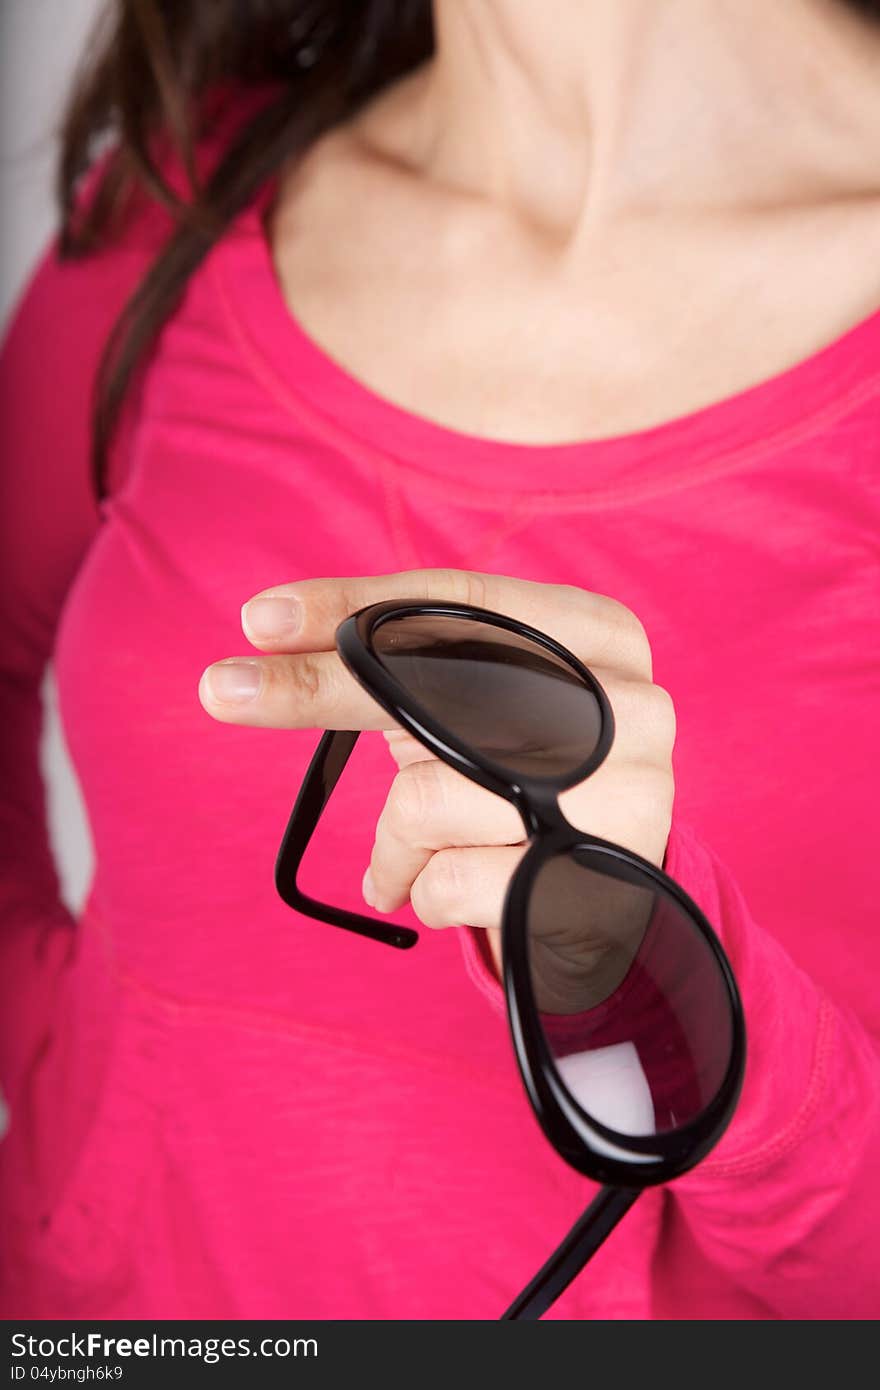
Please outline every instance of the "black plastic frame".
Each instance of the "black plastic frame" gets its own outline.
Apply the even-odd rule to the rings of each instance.
[[[667,874],[636,853],[579,831],[568,822],[558,806],[559,793],[583,781],[601,765],[613,742],[614,724],[610,701],[591,671],[555,639],[515,619],[468,604],[391,600],[365,607],[341,622],[335,634],[340,658],[367,692],[403,727],[441,759],[467,777],[512,803],[520,814],[530,845],[508,885],[502,920],[503,983],[514,1050],[525,1088],[542,1130],[561,1157],[577,1171],[605,1186],[573,1230],[504,1317],[538,1318],[571,1281],[646,1186],[668,1182],[696,1165],[720,1138],[734,1111],[744,1077],[745,1025],[736,981],[718,938],[698,906]],[[676,900],[710,948],[726,988],[731,1012],[732,1041],[730,1065],[715,1097],[695,1121],[671,1132],[649,1137],[623,1135],[600,1124],[579,1106],[558,1073],[539,1022],[528,965],[527,917],[530,894],[538,872],[548,859],[575,849],[587,851],[597,872],[605,861],[613,877],[636,875]],[[435,720],[392,676],[372,647],[372,635],[383,622],[409,616],[460,617],[494,625],[539,644],[569,665],[594,694],[601,713],[600,738],[591,758],[561,777],[515,777]],[[297,872],[315,828],[360,735],[356,731],[325,731],[304,779],[276,858],[275,883],[282,900],[302,913],[402,950],[417,942],[418,932],[312,899],[297,887]]]

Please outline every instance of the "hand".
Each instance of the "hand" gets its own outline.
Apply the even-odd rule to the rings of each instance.
[[[616,722],[615,742],[603,765],[585,782],[560,794],[560,807],[575,827],[630,849],[661,866],[671,821],[674,786],[671,762],[676,720],[670,695],[652,683],[651,652],[644,629],[634,614],[615,600],[579,588],[457,570],[427,569],[379,576],[306,580],[266,589],[242,608],[243,629],[262,657],[229,658],[209,667],[200,680],[199,695],[205,710],[219,721],[260,727],[383,730],[398,768],[381,815],[364,887],[365,900],[378,911],[392,912],[410,900],[417,916],[429,928],[465,923],[487,930],[496,962],[500,956],[500,917],[506,887],[526,847],[522,822],[513,806],[470,781],[431,755],[366,694],[342,663],[335,649],[334,634],[339,621],[363,606],[389,598],[442,599],[473,604],[518,618],[558,639],[594,671],[610,699]]]

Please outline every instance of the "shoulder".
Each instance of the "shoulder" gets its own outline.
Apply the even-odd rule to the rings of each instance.
[[[161,256],[178,223],[173,211],[142,185],[132,181],[121,202],[111,230],[88,249],[72,253],[63,249],[60,234],[45,248],[13,311],[0,351],[0,389],[5,417],[20,420],[21,430],[34,438],[50,426],[53,439],[85,451],[97,372],[106,344],[125,306]],[[199,174],[207,177],[246,121],[267,101],[267,91],[214,94],[196,153]],[[91,200],[99,196],[119,150],[111,145],[84,176],[76,194],[76,212],[87,209]],[[168,145],[161,153],[161,172],[171,186],[182,194],[186,184],[183,162]]]
[[[100,353],[122,309],[169,244],[192,197],[182,156],[168,139],[157,139],[154,156],[159,175],[180,203],[177,209],[160,199],[146,183],[134,177],[124,181],[115,196],[114,211],[105,229],[79,247],[76,237],[65,237],[59,232],[46,247],[12,317],[7,346],[25,339],[39,342],[42,353],[64,352],[72,345],[86,362]],[[206,100],[194,160],[200,181],[205,184],[244,125],[272,98],[270,89],[217,90]],[[105,191],[124,152],[118,144],[111,144],[81,179],[74,198],[73,227],[79,227]]]
[[[82,260],[93,263],[126,257],[155,258],[207,189],[213,176],[246,127],[278,94],[278,88],[265,85],[251,88],[229,85],[216,87],[200,99],[198,114],[193,118],[198,132],[187,155],[165,129],[156,130],[143,150],[130,147],[122,140],[113,139],[77,182],[67,234],[58,238],[63,261]]]

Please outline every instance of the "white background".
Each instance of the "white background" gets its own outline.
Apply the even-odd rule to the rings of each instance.
[[[55,133],[66,93],[101,0],[0,0],[0,317],[4,326],[31,269],[54,230],[53,183],[57,144]],[[76,779],[69,760],[56,713],[54,683],[49,669],[43,688],[47,719],[40,758],[47,783],[50,832],[62,883],[62,896],[74,911],[82,902],[93,866],[91,841]],[[0,467],[14,466],[14,461],[0,458]]]

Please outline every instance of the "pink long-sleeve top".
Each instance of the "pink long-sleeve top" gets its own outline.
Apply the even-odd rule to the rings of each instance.
[[[281,299],[257,199],[206,258],[155,348],[115,450],[109,499],[96,507],[88,474],[88,409],[97,358],[115,314],[156,250],[161,215],[144,210],[115,245],[76,263],[46,255],[19,308],[4,350],[0,662],[3,1074],[13,1124],[1,1146],[5,1316],[498,1318],[595,1193],[541,1135],[515,1068],[499,986],[470,927],[424,932],[414,951],[400,953],[291,912],[273,888],[274,855],[318,734],[217,725],[197,701],[199,675],[213,659],[249,650],[238,623],[241,602],[270,584],[446,565],[577,585],[619,598],[643,620],[653,647],[655,675],[677,704],[676,803],[666,865],[718,928],[741,985],[750,1040],[740,1108],[718,1148],[688,1176],[643,1195],[549,1318],[868,1318],[880,1314],[880,937],[875,785],[880,751],[877,540],[880,503],[880,311],[789,370],[693,413],[632,434],[557,447],[520,446],[468,436],[408,413],[353,379],[307,335]],[[363,737],[304,863],[306,890],[354,908],[393,767],[381,736]],[[40,679],[53,661],[63,727],[86,804],[97,866],[82,910],[73,916],[59,901],[39,771]]]

